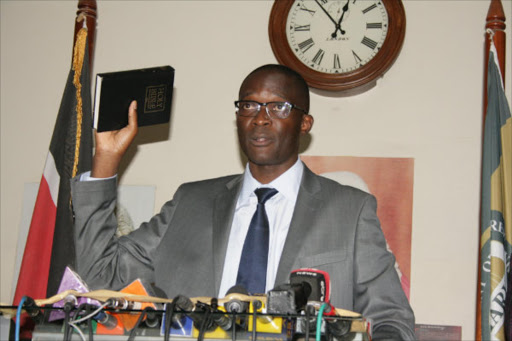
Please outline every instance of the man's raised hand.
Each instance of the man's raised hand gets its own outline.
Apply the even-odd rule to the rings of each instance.
[[[137,119],[137,102],[132,100],[128,112],[128,125],[119,130],[100,132],[95,132],[96,145],[91,174],[92,177],[99,178],[104,178],[113,176],[117,174],[120,162],[136,135],[138,130]]]

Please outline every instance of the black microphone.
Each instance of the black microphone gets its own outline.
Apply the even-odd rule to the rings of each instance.
[[[146,317],[145,322],[146,326],[150,328],[154,328],[158,326],[160,321],[159,315],[155,309],[151,307],[146,307]]]
[[[203,302],[197,302],[192,313],[190,315],[194,323],[194,327],[199,331],[200,335],[206,333],[204,332],[209,332],[215,330],[216,326],[211,317],[211,313],[212,311],[211,306]]]
[[[309,301],[326,302],[330,302],[330,277],[328,273],[324,271],[318,269],[308,268],[300,268],[292,271],[289,278],[290,284],[299,284],[305,282],[310,285],[311,291],[308,299]]]
[[[300,284],[305,285],[304,283],[309,284],[310,293],[306,304],[303,311],[305,315],[304,317],[298,318],[296,330],[297,334],[304,334],[309,337],[309,333],[316,331],[317,309],[320,309],[321,304],[330,300],[330,278],[327,272],[312,268],[301,268],[292,271],[289,278],[291,284]]]
[[[226,312],[233,314],[240,314],[235,321],[237,327],[243,329],[247,329],[247,318],[246,313],[248,313],[250,304],[248,301],[243,301],[237,298],[233,298],[223,304]],[[240,285],[235,285],[227,291],[226,296],[232,294],[236,294],[249,295],[249,294],[246,288]]]
[[[23,304],[23,308],[37,325],[39,323],[43,320],[43,315],[40,307],[38,306],[33,298],[26,296],[26,298]]]
[[[97,322],[103,325],[106,329],[111,330],[117,327],[117,326],[119,322],[117,318],[114,315],[101,311],[93,317]]]
[[[213,322],[221,328],[226,331],[230,330],[232,326],[232,319],[219,309],[218,308],[218,299],[216,298],[212,298],[211,300],[212,318]]]
[[[182,295],[178,295],[175,299],[176,303],[175,307],[181,310],[184,313],[178,314],[173,314],[173,320],[179,325],[183,325],[183,314],[188,312],[188,316],[192,319],[194,327],[201,332],[206,332],[213,331],[216,327],[210,315],[211,315],[212,310],[211,306],[207,304],[202,302],[198,302],[194,305],[192,301],[189,298]]]
[[[240,299],[236,298],[234,298],[224,304],[224,308],[225,307],[227,312],[234,313],[244,313],[248,311],[249,306],[249,302],[245,301],[241,301]],[[235,285],[227,291],[226,296],[230,295],[231,294],[236,294],[249,295],[247,289],[240,285]]]
[[[352,325],[352,321],[344,318],[337,314],[336,309],[329,303],[325,303],[329,305],[324,311],[324,316],[331,316],[325,318],[327,332],[339,340],[343,340],[344,341],[352,339],[354,335],[349,334]]]
[[[312,291],[309,299],[319,304],[328,304],[322,315],[326,316],[325,320],[326,324],[326,331],[331,335],[338,339],[348,340],[350,337],[349,333],[351,328],[351,321],[343,318],[338,315],[335,308],[330,303],[330,277],[328,273],[319,269],[309,268],[303,268],[292,271],[290,275],[290,283],[301,283],[306,282],[311,285]],[[302,321],[302,326],[306,329],[305,324],[309,324],[309,330],[311,330],[311,324],[312,320]]]
[[[304,310],[312,290],[311,285],[307,282],[296,282],[298,283],[282,284],[277,286],[267,293],[267,313],[286,314],[294,314],[303,310]]]
[[[176,329],[183,329],[184,327],[186,316],[185,312],[191,312],[194,308],[193,302],[188,298],[182,295],[178,295],[172,300],[175,305],[176,312],[173,312],[171,323],[172,327]]]

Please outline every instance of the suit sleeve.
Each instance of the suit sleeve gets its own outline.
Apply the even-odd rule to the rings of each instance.
[[[76,270],[85,282],[93,289],[108,289],[119,290],[138,278],[153,284],[154,278],[152,256],[168,226],[174,211],[174,206],[173,202],[166,203],[159,214],[127,236],[117,238],[115,234],[117,227],[117,220],[115,214],[115,208],[117,200],[117,179],[112,179],[97,181],[80,181],[78,176],[71,180],[74,215],[75,217],[74,227],[76,254]]]
[[[404,293],[394,266],[396,258],[386,249],[386,242],[376,214],[376,199],[372,196],[368,196],[361,208],[357,226],[355,252],[355,271],[354,304],[355,310],[372,320],[373,340],[414,340],[414,314]]]

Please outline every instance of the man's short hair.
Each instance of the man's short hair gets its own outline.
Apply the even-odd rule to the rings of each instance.
[[[293,79],[302,95],[305,101],[305,110],[309,113],[310,102],[309,87],[307,83],[303,77],[296,71],[286,66],[279,64],[267,64],[257,68],[250,73],[245,79],[249,78],[251,76],[256,73],[263,72],[261,71],[270,72],[274,72],[284,74],[284,75]]]

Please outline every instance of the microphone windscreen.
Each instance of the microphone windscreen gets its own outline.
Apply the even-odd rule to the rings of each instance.
[[[249,302],[242,301],[238,299],[232,299],[229,301],[224,303],[224,306],[227,312],[232,313],[242,313],[248,311],[249,306]],[[244,286],[240,285],[236,285],[232,287],[227,291],[226,296],[230,295],[231,294],[236,294],[249,295],[248,291],[247,290]]]
[[[330,281],[329,274],[326,272],[321,270],[309,268],[299,269],[293,271],[290,275],[290,284],[300,284],[304,282],[309,284],[311,291],[309,297],[309,301],[330,302]]]
[[[120,292],[125,293],[143,296],[150,296],[148,291],[149,286],[144,285],[143,281],[141,279],[137,279],[131,283],[127,286],[123,288]],[[119,313],[118,316],[120,320],[123,324],[126,329],[130,330],[134,328],[141,313],[134,314],[126,313]],[[147,307],[152,307],[150,308],[156,309],[156,304],[149,302],[132,302],[128,308],[129,309],[133,309],[142,310]]]
[[[249,295],[249,293],[247,289],[244,286],[240,285],[236,285],[232,287],[227,291],[226,296],[230,294],[240,294]]]
[[[86,293],[90,291],[89,288],[79,275],[68,267],[66,267],[62,278],[59,286],[58,293],[64,292],[68,290],[72,290],[76,291],[80,293]],[[102,306],[98,301],[89,298],[81,297],[76,297],[76,306],[78,306],[85,303],[97,306]],[[61,309],[57,309],[50,312],[49,320],[50,322],[56,320],[65,318],[65,313]],[[53,304],[53,308],[63,308],[67,302],[64,299]]]
[[[182,311],[186,311],[190,312],[193,311],[194,307],[194,305],[192,301],[187,297],[182,295],[179,295],[174,299],[176,307],[182,310]]]
[[[270,313],[284,314],[300,312],[305,308],[312,290],[310,284],[306,282],[299,282],[301,283],[282,284],[277,286],[267,293],[267,311]]]

